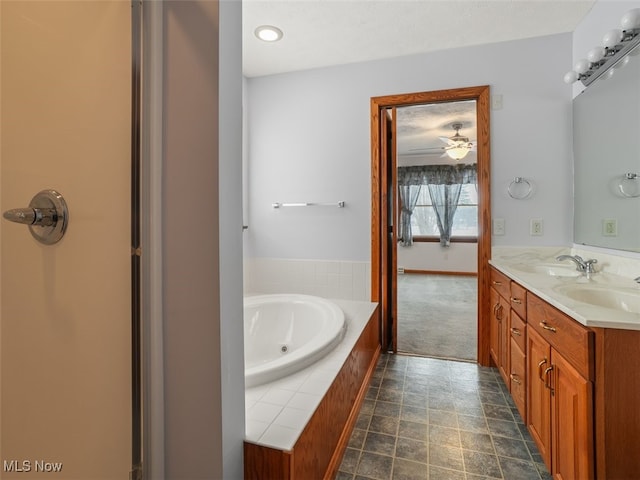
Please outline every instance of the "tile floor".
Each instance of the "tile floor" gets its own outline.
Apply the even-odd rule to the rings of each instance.
[[[478,366],[474,364],[429,358],[394,355],[382,355],[378,364],[337,475],[336,480],[363,480],[367,479],[388,480],[472,480],[489,479],[524,480],[546,480],[551,478],[496,369]]]

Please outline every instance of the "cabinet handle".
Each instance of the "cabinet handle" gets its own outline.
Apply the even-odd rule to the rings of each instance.
[[[516,384],[520,385],[522,382],[518,377],[517,375],[512,373],[513,374],[510,374],[511,381],[515,382]]]
[[[500,304],[497,305],[496,317],[498,321],[501,321],[503,317],[503,306]]]
[[[545,369],[544,374],[544,386],[550,390],[551,395],[554,395],[554,390],[551,385],[550,375],[549,375],[552,370],[554,369],[553,365]],[[548,383],[547,379],[549,379]]]
[[[513,297],[511,297],[511,301],[516,304],[522,304],[522,301],[520,299]]]
[[[513,335],[517,336],[521,336],[522,334],[520,330],[518,328],[512,327],[510,330],[512,334]]]
[[[544,382],[544,380],[542,376],[542,366],[547,363],[547,359],[545,357],[543,360],[539,362],[538,367],[538,371],[539,379]]]
[[[502,286],[502,282],[498,281],[494,281],[496,280],[492,281],[492,284],[496,286]]]
[[[547,324],[545,321],[542,321],[538,324],[544,329],[550,331],[554,333],[556,332],[556,328]]]

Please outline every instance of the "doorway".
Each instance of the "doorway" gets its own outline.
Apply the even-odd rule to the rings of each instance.
[[[397,246],[403,226],[398,207],[400,201],[398,192],[397,123],[399,109],[411,106],[472,101],[476,104],[475,118],[477,129],[477,136],[474,146],[477,156],[477,215],[477,252],[475,260],[477,267],[477,361],[485,366],[489,363],[488,340],[488,315],[485,307],[488,303],[488,261],[490,257],[489,131],[489,86],[481,86],[456,89],[377,97],[371,98],[372,178],[372,300],[380,302],[382,311],[381,328],[382,349],[386,351],[398,352],[398,263]]]

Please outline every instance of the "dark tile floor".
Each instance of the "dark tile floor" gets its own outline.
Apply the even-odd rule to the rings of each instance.
[[[336,480],[362,480],[366,479],[389,480],[478,480],[482,479],[531,480],[551,479],[525,427],[497,370],[470,363],[397,355],[382,355],[378,364],[337,475]]]

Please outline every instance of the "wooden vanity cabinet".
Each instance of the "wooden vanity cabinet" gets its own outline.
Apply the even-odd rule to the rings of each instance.
[[[515,404],[524,422],[526,418],[526,381],[528,376],[526,372],[526,334],[527,328],[525,322],[513,309],[510,316],[510,326],[509,330],[510,342],[510,391]]]
[[[593,333],[536,296],[528,292],[527,297],[528,324],[526,357],[529,382],[527,390],[527,412],[526,423],[545,463],[554,477],[558,479],[594,479],[593,404]]]
[[[491,267],[490,307],[501,314],[500,319],[492,316],[490,333],[491,356],[500,371],[545,463],[556,480],[640,480],[640,331],[584,326],[495,269]]]
[[[494,269],[491,269],[491,287],[490,291],[491,311],[490,342],[490,354],[506,385],[509,387],[510,383],[509,372],[510,374],[510,343],[509,336],[511,307],[510,306],[510,288],[511,280],[506,276]]]
[[[509,384],[509,375],[508,377],[509,366],[508,362],[509,356],[509,340],[508,331],[510,323],[510,307],[508,302],[505,298],[498,294],[495,289],[491,289],[490,294],[492,309],[490,335],[490,354],[503,379],[508,386]]]
[[[491,273],[491,281],[490,298],[492,309],[490,335],[490,354],[508,388],[523,419],[526,419],[526,364],[525,357],[526,321],[526,290],[521,286],[502,273],[492,268]]]

